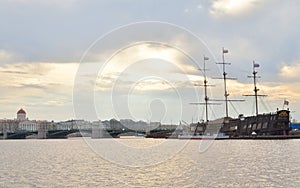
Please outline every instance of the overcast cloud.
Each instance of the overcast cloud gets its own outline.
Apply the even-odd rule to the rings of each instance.
[[[252,73],[252,61],[254,60],[260,64],[259,73],[259,86],[261,93],[268,95],[260,109],[261,112],[274,111],[278,108],[282,108],[283,100],[288,99],[293,118],[300,120],[300,79],[299,75],[300,67],[299,11],[300,2],[295,0],[280,1],[276,0],[230,0],[156,1],[122,0],[117,1],[105,0],[96,1],[90,0],[48,0],[1,0],[0,5],[0,71],[1,101],[0,118],[14,118],[18,108],[23,107],[28,113],[29,118],[34,119],[62,120],[76,118],[96,119],[125,118],[133,118],[168,122],[182,119],[189,122],[193,119],[201,118],[202,109],[188,104],[203,99],[202,88],[192,87],[195,82],[201,83],[203,76],[200,70],[197,76],[198,67],[202,67],[203,55],[210,56],[208,78],[221,76],[220,68],[214,63],[221,60],[221,50],[223,46],[230,51],[225,58],[233,64],[228,69],[229,75],[239,79],[230,83],[228,89],[232,98],[241,98],[245,94],[253,92],[252,81],[246,77]],[[92,91],[96,93],[80,94],[81,108],[86,112],[83,114],[74,114],[73,105],[73,90],[76,77],[85,78],[79,87],[83,91]],[[136,46],[115,56],[113,61],[106,62],[114,53],[134,42],[144,42],[148,39],[171,45],[164,48]],[[178,32],[173,30],[167,31],[170,25],[164,28],[154,27],[150,24],[141,25],[142,29],[126,27],[122,30],[122,26],[143,21],[153,21],[167,23],[178,27]],[[236,107],[229,112],[234,118],[239,112],[248,115],[253,113],[253,100],[247,98],[245,103]],[[222,81],[210,79],[208,80],[217,87],[210,88],[210,97],[222,98]],[[161,109],[164,103],[165,116],[153,117],[149,111],[155,110],[155,106],[151,105],[151,101]],[[224,116],[224,105],[212,109],[211,118]],[[127,106],[123,104],[114,109],[116,101],[122,100],[124,89],[131,94],[127,96]],[[77,73],[80,62],[87,64],[86,71]],[[160,79],[137,80],[152,75]],[[149,67],[151,59],[159,59]],[[111,101],[112,91],[115,98],[115,102]],[[110,85],[114,80],[118,81],[116,85]],[[195,59],[196,65],[188,56]],[[197,41],[195,36],[199,37],[201,42]],[[166,53],[172,56],[166,59]],[[107,73],[102,75],[104,67]],[[96,106],[89,109],[92,103]],[[96,100],[90,98],[97,95]],[[159,53],[152,52],[159,49]],[[89,67],[93,63],[97,65]],[[172,104],[176,105],[172,110]],[[86,51],[86,56],[82,58]]]

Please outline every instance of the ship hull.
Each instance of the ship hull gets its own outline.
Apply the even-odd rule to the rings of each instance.
[[[235,119],[229,119],[225,120],[223,125],[220,131],[226,135],[233,137],[240,137],[263,138],[263,137],[267,138],[272,136],[275,137],[284,137],[288,136],[291,129],[289,119],[289,110],[281,110],[274,113],[260,114],[256,116],[242,117]]]
[[[262,114],[255,116],[242,117],[236,118],[222,118],[204,123],[198,123],[193,125],[194,127],[189,128],[194,130],[194,132],[190,132],[177,137],[180,139],[218,139],[291,139],[295,139],[300,137],[300,135],[289,135],[291,128],[289,119],[289,110],[280,110],[274,113]]]

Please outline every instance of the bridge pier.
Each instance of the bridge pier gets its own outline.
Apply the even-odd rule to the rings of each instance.
[[[7,139],[8,138],[8,134],[6,129],[4,129],[3,132],[3,139]]]
[[[37,138],[40,139],[46,139],[47,137],[48,131],[45,126],[39,126],[38,130],[38,134]]]
[[[99,138],[103,138],[104,137],[103,130],[102,126],[98,125],[92,125],[92,134],[91,138],[94,139]]]

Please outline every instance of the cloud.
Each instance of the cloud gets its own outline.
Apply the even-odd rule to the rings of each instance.
[[[300,78],[299,74],[300,70],[300,60],[296,61],[289,65],[285,63],[283,63],[282,68],[281,66],[280,72],[279,74],[282,79],[292,81],[298,81],[299,83],[299,78]]]
[[[58,0],[50,0],[52,1],[44,0],[6,0],[8,1],[4,1],[4,3],[7,2],[5,3],[15,4],[36,5],[50,6],[55,7],[69,7],[74,4],[78,2],[78,0],[62,0],[64,1]]]
[[[72,92],[74,79],[77,69],[78,63],[42,62],[21,62],[17,63],[0,65],[0,76],[1,94],[0,100],[6,110],[2,113],[14,112],[18,107],[22,107],[36,112],[35,113],[31,113],[30,118],[47,119],[58,119],[71,118],[73,117],[72,110]]]
[[[40,62],[28,63],[22,62],[24,63],[20,63],[8,64],[0,65],[0,73],[1,71],[0,80],[0,86],[23,87],[27,85],[30,86],[36,85],[45,86],[53,84],[64,85],[72,86],[74,78],[77,68],[78,64],[76,63],[52,63],[46,62],[48,63]]]
[[[232,98],[239,98],[243,94],[251,94],[253,89],[252,80],[247,79],[247,75],[251,75],[252,59],[260,61],[261,67],[258,72],[263,78],[259,80],[261,92],[269,95],[268,99],[274,103],[284,94],[293,105],[292,99],[299,101],[298,81],[299,61],[290,62],[291,59],[299,59],[299,52],[298,1],[291,1],[285,4],[278,0],[218,0],[202,1],[200,7],[198,2],[187,1],[177,4],[167,0],[170,6],[167,13],[163,5],[148,1],[142,2],[137,6],[133,6],[134,2],[115,3],[110,1],[101,1],[55,0],[51,1],[29,0],[2,0],[0,4],[4,26],[1,30],[0,63],[0,82],[2,95],[0,99],[5,108],[6,104],[13,104],[15,109],[21,103],[36,105],[49,105],[43,110],[48,111],[48,107],[58,105],[60,100],[67,104],[72,97],[72,88],[77,66],[76,61],[93,40],[116,27],[126,24],[143,20],[159,20],[174,23],[189,29],[198,36],[205,40],[217,58],[215,58],[193,37],[184,32],[173,31],[174,28],[149,27],[145,25],[142,29],[132,31],[121,30],[105,40],[100,41],[103,47],[96,48],[95,53],[84,64],[88,64],[92,61],[101,67],[108,58],[119,48],[132,42],[151,39],[178,46],[197,60],[199,67],[202,65],[203,55],[209,56],[208,68],[209,83],[217,87],[211,87],[212,94],[222,97],[223,89],[222,80],[212,80],[211,77],[220,77],[223,71],[217,72],[219,65],[214,64],[222,59],[220,51],[223,46],[230,49],[224,60],[233,63],[227,70],[230,77],[237,77],[239,81],[230,81],[227,86]],[[188,57],[176,50],[165,46],[140,44],[124,50],[111,59],[107,66],[103,70],[99,69],[101,74],[96,82],[98,72],[89,69],[81,76],[86,76],[83,83],[93,85],[101,95],[112,89],[113,85],[127,89],[136,85],[135,91],[139,94],[143,92],[149,94],[156,92],[162,95],[167,93],[171,90],[160,80],[146,80],[138,81],[147,76],[155,76],[164,78],[177,87],[188,90],[192,83],[203,83],[202,74]],[[57,113],[61,106],[53,111],[53,116],[62,117],[64,113]],[[194,109],[188,112],[188,118],[195,113]],[[198,87],[200,95],[203,95],[203,87]],[[111,116],[110,111],[104,108],[105,114]],[[186,100],[191,102],[196,100],[193,96]],[[17,60],[19,54],[22,58],[23,63]],[[75,62],[68,65],[62,61]],[[86,92],[86,87],[82,87],[82,91]],[[183,15],[185,8],[188,13]],[[184,96],[192,93],[188,91]]]
[[[0,62],[3,63],[9,63],[15,60],[16,58],[16,54],[13,53],[5,50],[4,49],[0,49]]]
[[[197,71],[197,67],[189,64],[186,62],[191,61],[176,49],[159,43],[152,43],[142,42],[144,43],[134,44],[118,51],[105,64],[103,69],[99,72],[99,76],[97,80],[97,90],[107,90],[116,84],[120,87],[128,87],[128,84],[133,84],[138,82],[143,78],[151,76],[168,80],[172,82],[178,81],[178,75],[182,80],[182,75],[186,75],[191,72],[193,73]],[[169,89],[169,87],[163,87],[164,83],[151,80],[145,81],[145,80],[138,84],[137,89],[146,90],[160,90]]]
[[[258,0],[213,0],[211,8],[210,13],[217,16],[226,15],[234,16],[244,14],[252,10],[258,2]]]

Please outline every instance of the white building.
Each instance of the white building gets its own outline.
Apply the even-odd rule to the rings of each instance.
[[[35,121],[31,121],[27,120],[25,121],[23,121],[19,123],[19,128],[20,130],[29,131],[37,131],[38,129],[39,124]]]
[[[81,120],[67,120],[69,121],[64,121],[56,123],[55,125],[57,130],[70,130],[74,129],[85,130],[89,130],[93,127],[91,127],[91,123],[87,121]]]
[[[21,108],[17,113],[17,120],[22,121],[26,120],[26,112]]]

